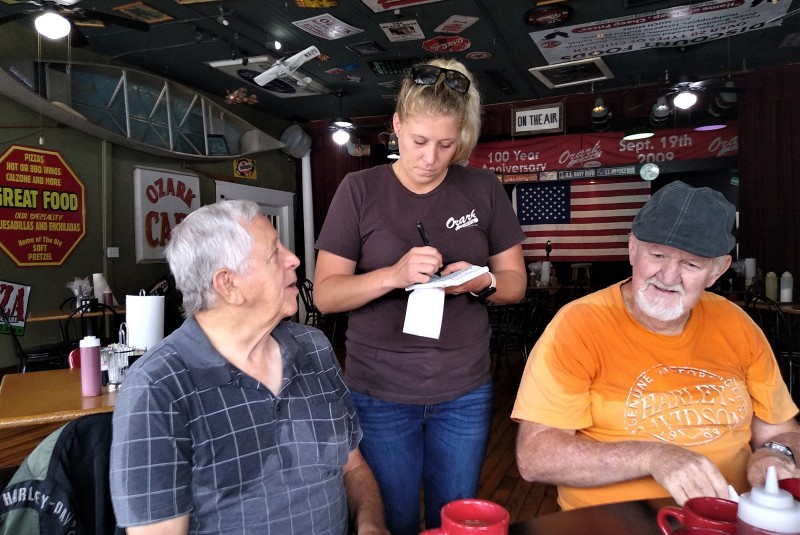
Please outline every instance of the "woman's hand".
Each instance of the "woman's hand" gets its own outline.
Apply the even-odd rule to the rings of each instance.
[[[393,288],[405,288],[413,284],[429,282],[432,275],[436,273],[442,265],[442,257],[440,252],[435,248],[430,246],[412,248],[392,266],[388,273],[387,280],[388,285]]]

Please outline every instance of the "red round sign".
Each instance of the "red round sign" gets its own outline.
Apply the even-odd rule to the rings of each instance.
[[[467,49],[472,45],[469,39],[459,36],[440,36],[423,41],[422,48],[430,52],[436,53],[451,52],[459,52]]]
[[[84,186],[58,152],[13,145],[0,158],[0,248],[19,266],[48,266],[61,265],[85,234],[86,215]]]

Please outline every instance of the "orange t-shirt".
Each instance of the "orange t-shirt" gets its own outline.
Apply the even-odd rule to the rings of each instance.
[[[683,446],[710,459],[739,493],[748,490],[746,464],[750,454],[750,426],[753,414],[768,423],[779,423],[790,419],[798,412],[781,377],[775,358],[763,333],[742,309],[721,297],[705,291],[680,335],[668,336],[647,331],[629,313],[623,301],[620,283],[568,304],[554,318],[533,349],[524,372],[512,414],[514,420],[528,420],[556,428],[574,430],[583,436],[602,442],[641,440],[658,440]],[[650,477],[592,488],[559,487],[559,504],[566,509],[620,501],[670,496],[662,486]]]

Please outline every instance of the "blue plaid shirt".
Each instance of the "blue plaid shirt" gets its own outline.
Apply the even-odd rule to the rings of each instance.
[[[215,350],[196,321],[190,318],[175,332],[153,348],[129,369],[114,412],[110,475],[114,509],[120,526],[142,525],[190,514],[190,533],[329,534],[346,534],[348,513],[342,473],[350,451],[356,448],[362,435],[352,402],[329,342],[319,330],[284,321],[271,333],[281,346],[284,363],[282,386],[277,398],[261,383],[234,367]]]

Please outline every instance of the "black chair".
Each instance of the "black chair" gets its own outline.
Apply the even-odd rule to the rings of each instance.
[[[24,373],[29,371],[29,367],[44,369],[62,369],[67,367],[66,361],[68,352],[67,345],[63,336],[63,330],[59,329],[62,338],[59,342],[34,346],[28,348],[24,348],[9,320],[2,306],[0,308],[0,315],[2,315],[2,320],[8,330],[11,337],[15,353],[19,361],[18,368],[18,373]]]
[[[116,341],[120,320],[116,310],[112,307],[99,302],[93,298],[81,301],[78,307],[71,312],[62,327],[63,337],[67,349],[66,354],[79,345],[80,338],[87,336],[95,336],[100,339],[103,346]],[[109,316],[113,320],[110,325],[106,325],[106,320]]]
[[[314,303],[313,296],[313,282],[307,279],[298,282],[299,294],[304,306],[305,312],[305,317],[304,324],[319,327],[319,323],[322,318],[322,314],[317,308]]]
[[[298,282],[299,295],[306,311],[304,323],[323,330],[333,344],[335,338],[339,319],[343,314],[322,314],[318,309],[314,303],[313,292],[313,282],[307,279]]]

